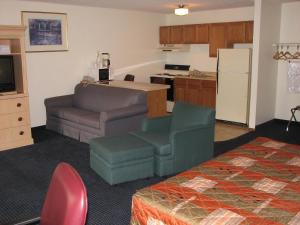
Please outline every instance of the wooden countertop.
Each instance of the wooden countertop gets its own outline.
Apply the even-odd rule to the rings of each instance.
[[[114,81],[110,81],[107,83],[102,83],[96,82],[98,83],[93,83],[91,84],[99,85],[115,87],[131,89],[144,91],[146,92],[153,91],[162,90],[170,88],[170,86],[168,85],[158,84],[154,84],[137,82],[118,80],[112,80]]]
[[[201,72],[201,75],[189,75],[175,76],[175,78],[184,79],[192,79],[203,80],[207,80],[216,81],[216,73],[214,72]]]

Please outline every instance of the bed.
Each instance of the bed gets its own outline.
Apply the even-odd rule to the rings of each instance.
[[[131,225],[165,225],[169,224],[180,225],[194,224],[201,225],[230,225],[245,224],[268,225],[279,224],[300,225],[300,146],[278,142],[267,138],[259,137],[253,141],[238,148],[191,169],[152,186],[140,190],[133,196],[132,205]]]

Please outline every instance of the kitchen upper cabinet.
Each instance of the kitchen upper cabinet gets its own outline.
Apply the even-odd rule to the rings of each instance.
[[[253,38],[254,22],[252,21],[248,21],[246,22],[245,23],[245,43],[253,43]]]
[[[233,22],[227,24],[227,45],[231,47],[233,47],[233,44],[236,43],[245,43],[246,41],[246,23],[244,22]]]
[[[207,24],[199,24],[195,25],[196,29],[196,39],[195,43],[200,44],[208,44],[209,42],[209,25]]]
[[[182,44],[183,42],[183,26],[171,26],[170,29],[170,43],[173,44]]]
[[[186,44],[208,44],[209,40],[208,33],[209,28],[208,30],[209,25],[207,24],[198,24],[194,25],[186,25],[182,26],[183,39],[183,43]]]
[[[182,29],[183,35],[183,43],[186,44],[195,44],[196,42],[196,25],[185,25],[185,27],[184,25]]]
[[[219,23],[205,24],[179,25],[175,26],[164,26],[160,27],[160,44],[209,44],[209,57],[217,57],[217,50],[220,48],[232,48],[234,43],[253,43],[253,21],[240,21],[238,22]]]
[[[170,28],[172,27],[168,26],[162,26],[162,28],[161,26],[159,30],[160,36],[160,44],[169,44],[170,42]]]
[[[227,24],[225,23],[215,23],[209,25],[209,56],[211,57],[215,57],[217,56],[217,52],[219,48],[227,48],[227,40],[226,36],[227,32],[226,33]]]

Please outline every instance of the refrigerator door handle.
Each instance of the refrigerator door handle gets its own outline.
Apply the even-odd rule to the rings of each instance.
[[[216,92],[218,95],[219,84],[218,80],[219,82],[219,50],[218,52],[217,61],[217,65],[216,80]]]

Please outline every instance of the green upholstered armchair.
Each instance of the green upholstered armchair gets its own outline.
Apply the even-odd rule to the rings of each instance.
[[[155,146],[155,173],[160,176],[168,175],[180,172],[188,169],[212,158],[213,157],[215,114],[215,110],[208,108],[180,102],[176,102],[172,115],[164,116],[164,117],[145,119],[143,122],[141,131],[134,132],[130,133]]]

